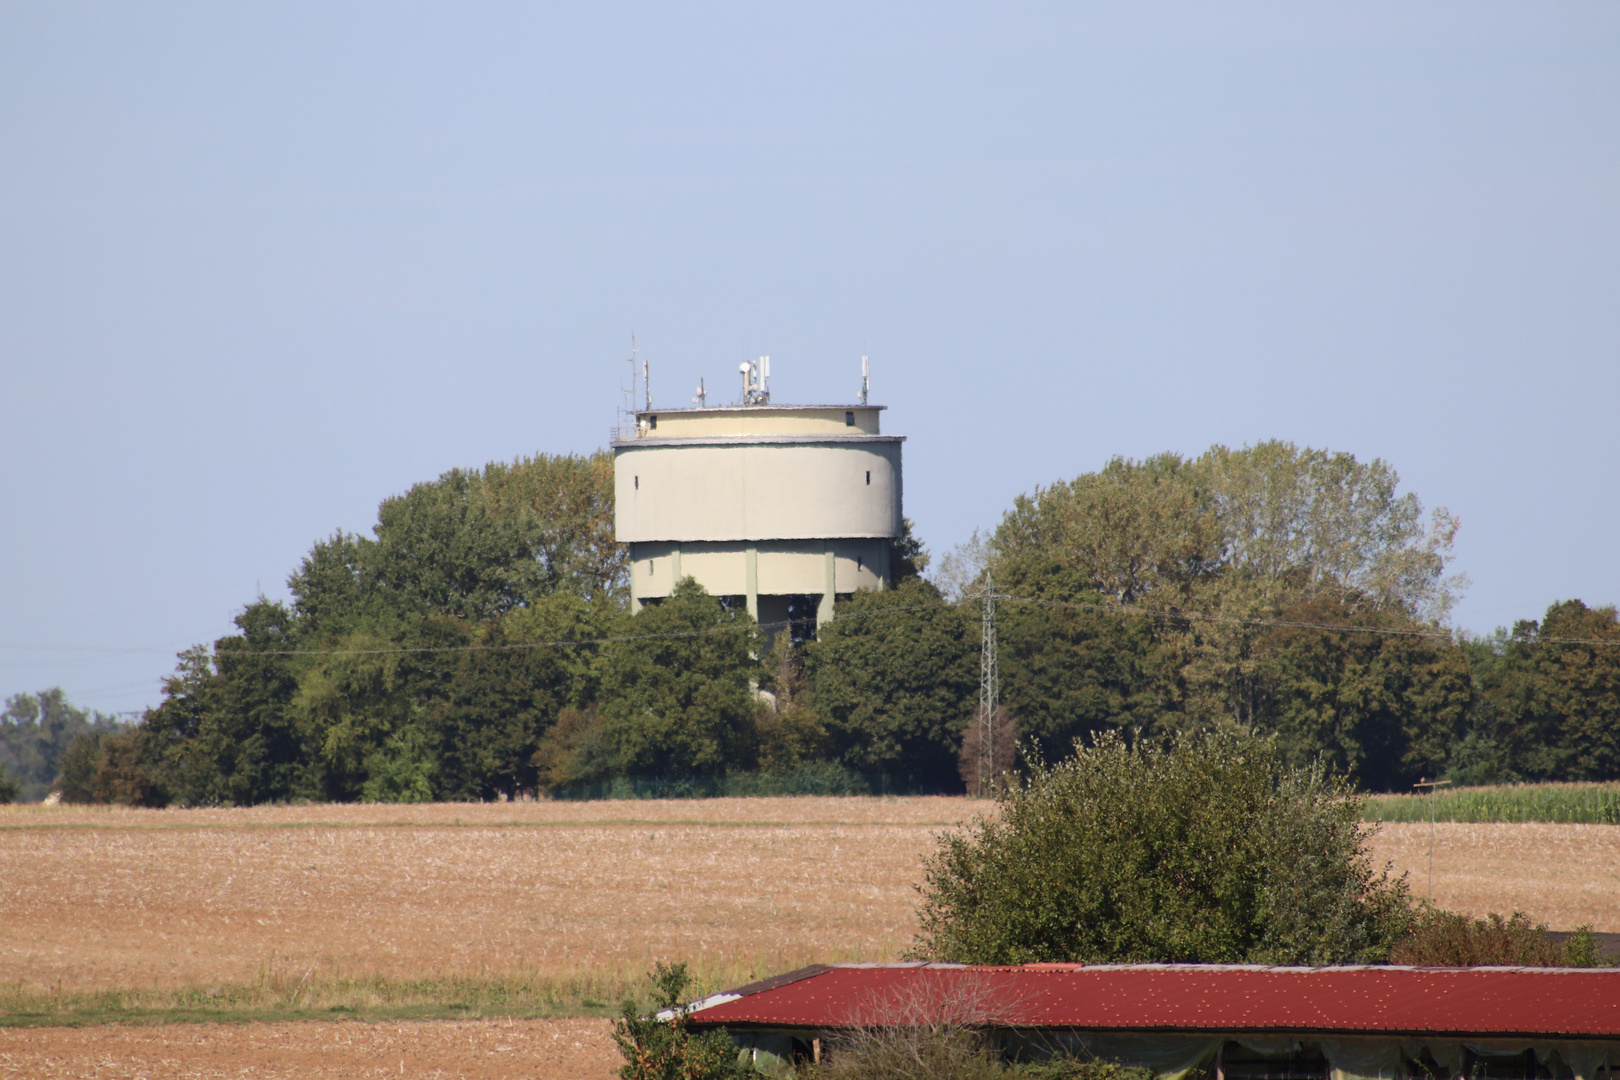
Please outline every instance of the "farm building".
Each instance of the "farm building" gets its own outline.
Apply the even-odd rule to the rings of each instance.
[[[963,1024],[984,1031],[1008,1058],[1029,1060],[1059,1055],[1094,1057],[1147,1068],[1164,1080],[1201,1076],[1219,1080],[1393,1080],[1408,1077],[1502,1080],[1620,1080],[1620,969],[1588,969],[1352,967],[1310,968],[1203,965],[1112,965],[1038,964],[1004,967],[912,964],[814,966],[708,998],[694,1006],[689,1023],[698,1030],[723,1026],[763,1074],[787,1075],[795,1059],[816,1058],[828,1042],[862,1029]]]
[[[635,412],[635,425],[615,432],[612,447],[615,457],[616,539],[629,546],[633,607],[666,598],[683,578],[692,577],[710,593],[739,603],[766,628],[831,620],[837,597],[888,586],[890,544],[902,531],[901,436],[882,434],[878,405],[773,405],[751,365],[745,365],[743,404]]]

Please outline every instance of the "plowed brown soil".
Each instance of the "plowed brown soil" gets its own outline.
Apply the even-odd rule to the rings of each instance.
[[[521,1021],[461,1021],[366,1023],[186,1024],[152,1027],[0,1029],[0,1077],[25,1077],[35,1080],[90,1078],[97,1080],[151,1080],[220,1078],[274,1080],[315,1077],[352,1078],[381,1077],[555,1080],[610,1080],[618,1061],[605,1020],[562,1019]]]

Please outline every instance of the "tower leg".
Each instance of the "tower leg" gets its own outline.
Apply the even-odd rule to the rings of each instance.
[[[759,617],[758,600],[758,577],[757,548],[751,544],[745,550],[745,586],[746,606],[748,614],[757,622]]]
[[[832,621],[834,617],[836,578],[836,569],[835,552],[829,547],[824,553],[824,589],[817,610],[818,631],[821,625]]]

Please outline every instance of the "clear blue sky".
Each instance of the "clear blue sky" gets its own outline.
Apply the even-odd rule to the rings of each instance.
[[[152,704],[179,648],[220,635],[259,590],[274,598],[310,543],[337,528],[368,530],[380,499],[454,466],[604,445],[633,327],[653,365],[654,404],[683,405],[700,377],[729,400],[740,359],[770,353],[776,400],[849,400],[868,352],[888,430],[906,434],[906,510],[936,552],[995,522],[1017,492],[1127,456],[1280,438],[1392,461],[1409,490],[1462,516],[1457,563],[1475,582],[1454,621],[1483,632],[1567,598],[1620,601],[1620,429],[1620,4],[1459,4],[455,5],[10,3],[0,7],[0,643],[145,649],[126,653],[0,649],[0,694],[61,684],[75,701],[110,711]]]

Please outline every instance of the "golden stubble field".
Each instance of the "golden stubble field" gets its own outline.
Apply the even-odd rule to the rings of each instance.
[[[323,806],[184,811],[54,807],[0,807],[0,985],[72,993],[239,984],[276,976],[490,977],[510,973],[623,980],[659,959],[696,959],[710,972],[765,973],[817,960],[892,959],[911,941],[919,863],[937,832],[991,809],[987,803],[948,799],[785,799],[413,806]],[[0,1029],[0,1076],[391,1075],[608,1077],[614,1063],[605,1020],[567,1020],[183,1025],[156,1028]],[[1476,913],[1522,909],[1556,927],[1620,931],[1620,827],[1572,825],[1441,825],[1435,829],[1434,894],[1441,906]],[[1426,891],[1428,824],[1384,824],[1372,841],[1374,855],[1410,872],[1414,893]]]
[[[963,799],[781,799],[411,806],[317,806],[185,811],[34,807],[0,808],[0,982],[69,991],[247,982],[265,972],[413,977],[507,972],[634,974],[655,959],[695,958],[719,970],[771,970],[814,960],[893,959],[911,940],[920,861],[938,832],[990,807]],[[1590,922],[1599,930],[1620,930],[1620,827],[1570,825],[1441,825],[1436,828],[1434,899],[1445,907],[1478,913],[1521,908],[1559,929]],[[1384,824],[1373,841],[1374,854],[1410,872],[1415,893],[1426,891],[1428,825]]]
[[[767,970],[817,959],[888,959],[905,947],[913,931],[912,886],[932,834],[984,808],[963,799],[791,799],[474,805],[270,807],[237,810],[157,811],[23,807],[0,812],[0,981],[73,991],[252,981],[268,966],[285,975],[483,976],[513,970],[549,974],[641,972],[653,959],[694,958],[720,970]]]

